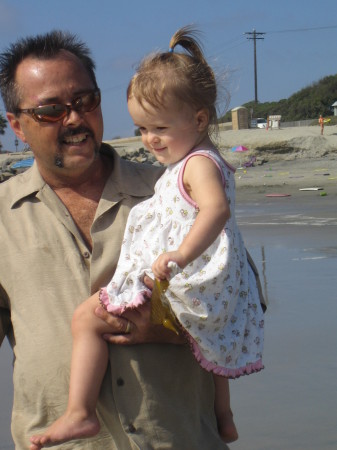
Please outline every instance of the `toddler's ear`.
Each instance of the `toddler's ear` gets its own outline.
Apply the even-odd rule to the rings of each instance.
[[[197,123],[198,131],[202,132],[206,130],[208,128],[209,124],[209,111],[206,109],[200,109],[196,114],[196,119]]]

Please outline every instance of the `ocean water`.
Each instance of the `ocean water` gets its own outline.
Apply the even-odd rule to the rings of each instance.
[[[229,447],[233,450],[329,450],[337,449],[337,389],[336,384],[337,362],[337,219],[336,198],[322,203],[322,197],[300,200],[276,199],[269,201],[263,200],[238,209],[237,214],[246,243],[259,269],[265,295],[269,303],[265,318],[265,333],[264,370],[257,374],[231,381],[231,399],[240,439]]]
[[[251,203],[238,202],[237,216],[246,244],[258,267],[265,295],[268,301],[268,309],[265,315],[265,345],[264,360],[265,368],[262,372],[231,381],[231,401],[240,437],[238,442],[230,445],[231,450],[335,450],[337,446],[337,393],[336,384],[337,362],[337,275],[337,202],[335,198],[320,198],[316,196],[304,199],[286,198],[268,200],[262,197]],[[8,450],[13,448],[9,429],[12,392],[11,385],[11,353],[6,343],[0,350],[0,450]]]

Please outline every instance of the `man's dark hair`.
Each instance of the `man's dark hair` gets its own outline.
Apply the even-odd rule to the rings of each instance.
[[[46,60],[52,59],[64,50],[70,52],[80,60],[87,71],[96,88],[98,87],[95,75],[95,64],[91,56],[91,52],[85,43],[79,40],[77,36],[68,32],[58,30],[54,30],[49,33],[22,38],[8,47],[5,51],[0,54],[0,88],[1,94],[6,110],[14,113],[19,108],[20,100],[20,95],[15,82],[16,71],[19,64],[28,57],[33,57]]]

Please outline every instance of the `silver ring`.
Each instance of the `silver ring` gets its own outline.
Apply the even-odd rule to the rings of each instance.
[[[129,334],[131,331],[131,322],[128,320],[125,332],[125,334]]]

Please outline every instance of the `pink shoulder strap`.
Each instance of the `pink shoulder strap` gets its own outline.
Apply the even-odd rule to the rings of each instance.
[[[180,192],[185,200],[197,209],[198,205],[196,203],[187,193],[184,187],[183,181],[183,177],[186,165],[190,158],[197,156],[203,156],[208,158],[213,161],[218,168],[220,172],[222,180],[223,185],[225,186],[225,181],[223,172],[220,165],[216,159],[214,152],[209,151],[205,150],[199,150],[190,153],[185,159],[181,168],[180,169],[178,177],[178,187]],[[229,168],[231,170],[235,171],[235,169],[224,161],[224,162]]]

